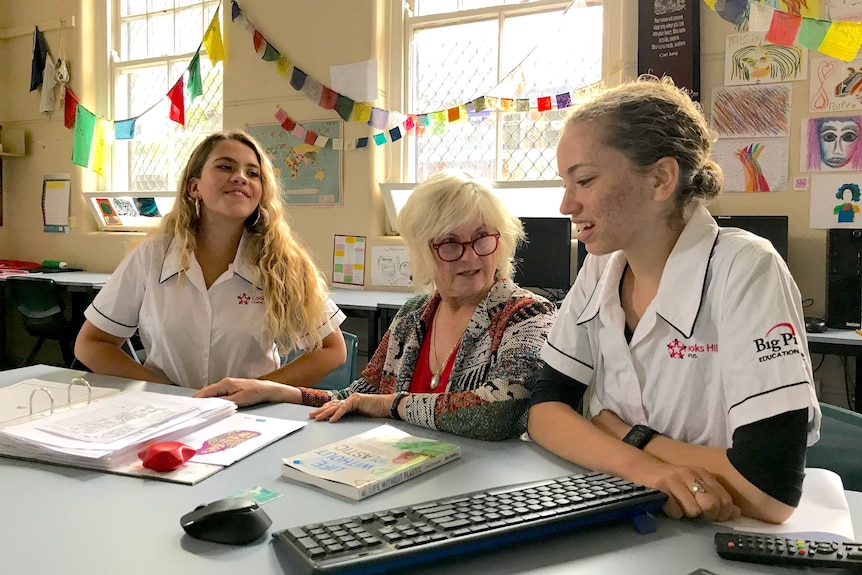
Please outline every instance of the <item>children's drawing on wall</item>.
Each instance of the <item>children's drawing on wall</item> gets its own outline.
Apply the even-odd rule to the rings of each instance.
[[[833,212],[837,217],[837,223],[853,223],[855,220],[855,214],[860,211],[858,204],[862,198],[859,185],[852,183],[844,183],[838,190],[835,195],[840,203],[834,207]]]
[[[859,214],[862,206],[862,175],[854,173],[844,173],[840,174],[821,174],[811,176],[811,183],[810,227],[820,229],[848,227],[853,228],[862,228],[862,218]]]
[[[791,90],[789,84],[772,84],[757,86],[743,86],[713,89],[711,114],[710,115],[712,127],[719,137],[741,137],[790,136],[790,116]]]
[[[366,238],[362,236],[334,235],[332,283],[348,287],[363,286],[364,282],[366,243]]]
[[[715,144],[713,156],[724,172],[724,192],[755,192],[786,191],[788,186],[788,169],[789,147],[787,138],[721,138]]]
[[[809,111],[819,112],[824,111],[835,112],[862,109],[862,59],[857,59],[850,62],[845,62],[832,58],[812,58],[810,62],[813,77],[809,84]]]
[[[798,46],[781,46],[769,43],[764,38],[764,34],[751,32],[727,35],[725,57],[725,85],[739,85],[773,83],[807,79],[807,50]]]
[[[371,251],[372,255],[371,277],[373,285],[409,287],[413,285],[407,249],[401,246],[374,246]]]
[[[862,21],[862,0],[820,0],[821,4],[821,18],[833,21]]]
[[[771,6],[789,14],[798,15],[811,18],[819,18],[820,14],[820,7],[817,0],[770,0],[766,3]]]
[[[855,115],[851,116],[841,116],[810,118],[803,122],[802,154],[803,162],[801,171],[849,171],[862,169],[862,146],[860,146],[859,138],[862,131],[862,116]]]

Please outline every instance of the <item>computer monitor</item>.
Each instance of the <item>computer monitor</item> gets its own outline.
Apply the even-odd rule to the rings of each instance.
[[[782,215],[714,215],[716,222],[723,227],[733,227],[745,230],[769,240],[783,259],[787,262],[788,254],[788,216]]]
[[[538,288],[547,292],[554,296],[553,292],[562,290],[561,298],[571,286],[571,221],[565,217],[520,217],[528,240],[518,247],[516,254],[515,281],[521,286],[527,288]]]
[[[713,215],[716,221],[720,227],[733,227],[745,230],[769,240],[783,259],[787,262],[788,254],[788,216],[780,215]],[[587,253],[586,249],[582,243],[578,242],[577,249],[577,264],[579,270]]]

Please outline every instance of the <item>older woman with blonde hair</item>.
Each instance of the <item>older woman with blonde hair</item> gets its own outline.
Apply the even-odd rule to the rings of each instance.
[[[121,263],[85,313],[87,319],[78,336],[75,348],[76,356],[93,372],[197,388],[223,380],[236,383],[246,378],[264,378],[283,384],[312,385],[345,360],[346,352],[339,326],[345,315],[328,299],[325,283],[311,256],[287,225],[279,185],[268,157],[254,139],[242,132],[235,131],[210,135],[195,148],[182,173],[173,210],[163,218],[160,230],[139,244]],[[144,345],[147,359],[142,366],[121,350],[122,343],[137,331]],[[310,351],[296,361],[281,367],[280,355],[297,347]]]
[[[515,250],[524,233],[519,219],[513,216],[494,193],[490,184],[464,171],[448,170],[435,174],[416,187],[399,215],[399,227],[410,257],[414,284],[420,292],[400,309],[360,378],[341,391],[290,388],[261,382],[236,387],[226,384],[212,387],[211,392],[245,404],[263,401],[285,401],[320,407],[309,414],[315,419],[335,422],[350,412],[402,420],[414,424],[472,438],[498,440],[516,437],[525,430],[527,402],[533,384],[543,365],[539,353],[557,313],[553,303],[515,285],[511,279]]]

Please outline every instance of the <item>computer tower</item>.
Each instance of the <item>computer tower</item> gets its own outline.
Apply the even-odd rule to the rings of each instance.
[[[827,239],[826,321],[828,327],[836,329],[859,329],[862,325],[862,229],[829,229]]]

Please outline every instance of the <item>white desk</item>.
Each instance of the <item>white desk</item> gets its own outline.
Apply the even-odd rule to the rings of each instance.
[[[550,454],[534,444],[517,441],[487,442],[458,438],[463,458],[359,502],[344,499],[280,477],[281,458],[364,431],[383,421],[360,417],[349,417],[340,423],[310,422],[306,428],[267,447],[194,486],[190,486],[0,458],[0,563],[3,574],[24,575],[54,573],[66,575],[181,575],[286,574],[284,559],[269,534],[290,527],[329,520],[512,483],[549,478],[579,472],[579,468]],[[573,573],[660,575],[684,575],[702,567],[721,575],[796,573],[800,571],[724,561],[714,551],[713,534],[718,528],[700,521],[677,521],[658,516],[656,533],[639,536],[628,522],[592,528],[477,556],[467,556],[408,571],[417,575],[444,573],[448,575],[509,574],[559,575]],[[263,506],[274,522],[268,534],[251,545],[236,547],[195,540],[184,534],[178,519],[194,507],[258,485],[284,495]],[[31,377],[62,381],[80,373],[44,365],[0,373],[0,386]],[[90,375],[92,384],[156,390],[185,395],[190,390]],[[253,413],[292,419],[305,419],[309,408],[292,405],[273,405],[252,409]],[[848,492],[857,538],[862,536],[862,493]],[[454,437],[399,422],[385,421],[411,432],[452,441]]]
[[[862,336],[854,330],[840,330],[829,329],[825,333],[807,333],[808,345],[809,352],[830,355],[836,355],[855,358],[855,405],[851,406],[857,413],[862,413]]]

